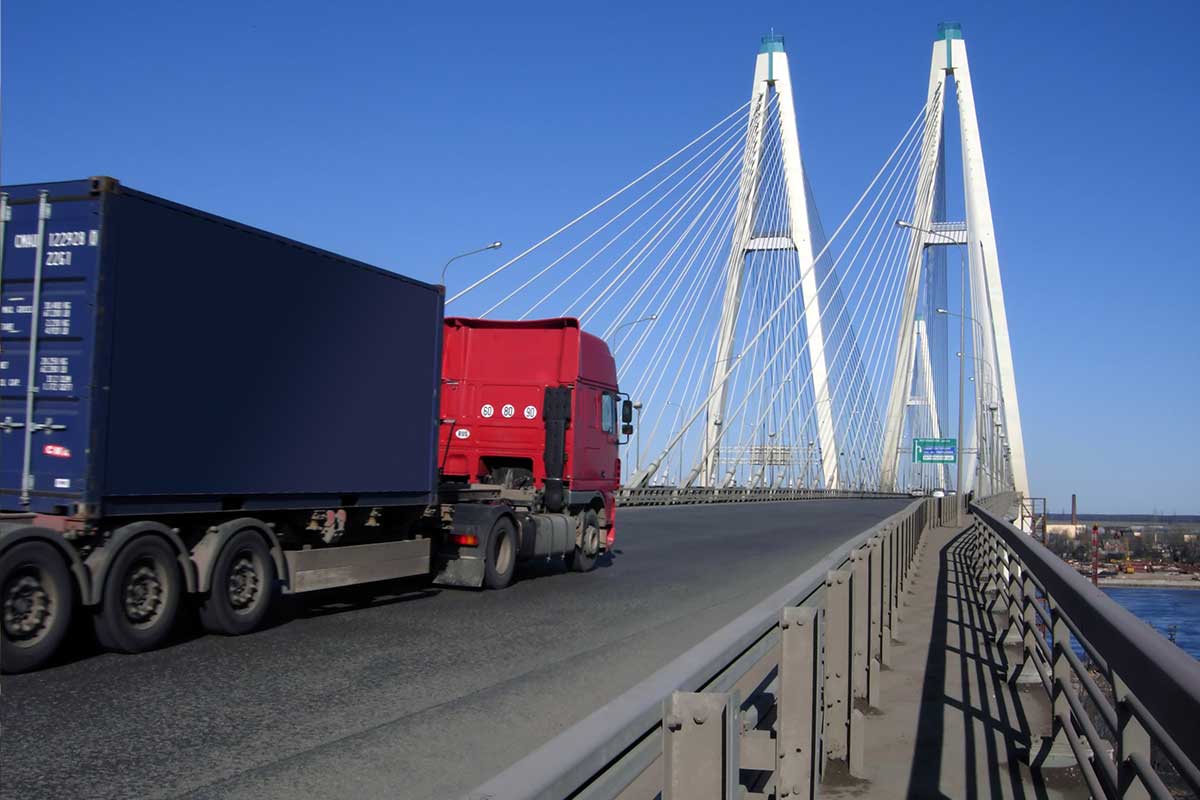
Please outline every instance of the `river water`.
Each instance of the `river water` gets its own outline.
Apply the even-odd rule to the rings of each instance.
[[[1200,589],[1101,587],[1103,591],[1128,610],[1147,623],[1164,636],[1169,638],[1173,635],[1178,646],[1195,658],[1200,659]]]

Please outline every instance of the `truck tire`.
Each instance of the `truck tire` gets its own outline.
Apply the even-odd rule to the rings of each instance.
[[[0,672],[7,674],[29,671],[41,667],[51,659],[61,644],[69,628],[74,604],[74,583],[63,558],[53,545],[39,541],[30,541],[12,546],[0,556],[0,602],[2,609],[0,628]]]
[[[107,574],[99,605],[93,617],[94,629],[99,643],[108,650],[137,654],[160,646],[172,631],[178,612],[184,586],[173,547],[162,539],[152,535],[144,535],[133,539],[118,552]]]
[[[576,545],[573,551],[567,553],[564,558],[567,569],[578,572],[588,572],[594,568],[599,552],[599,538],[600,534],[597,515],[594,510],[588,509],[577,516],[577,524],[579,528]]]
[[[485,557],[485,587],[491,589],[503,589],[511,583],[515,569],[517,549],[516,533],[512,521],[507,517],[501,517],[494,524],[489,537]]]
[[[200,619],[205,629],[213,633],[225,635],[241,635],[253,631],[263,622],[270,610],[276,591],[275,565],[268,547],[262,536],[254,529],[245,529],[232,536],[224,545],[214,565],[209,595],[199,607]]]

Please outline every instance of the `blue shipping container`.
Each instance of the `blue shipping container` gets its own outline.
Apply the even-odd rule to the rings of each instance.
[[[4,224],[0,284],[0,510],[106,517],[186,512],[339,506],[426,505],[434,500],[443,291],[439,288],[133,190],[105,177],[89,180],[4,187],[12,217]],[[20,502],[25,460],[27,384],[41,190],[48,191],[49,214],[41,240],[42,268],[28,505]]]

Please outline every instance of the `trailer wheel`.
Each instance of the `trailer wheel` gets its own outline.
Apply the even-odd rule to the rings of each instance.
[[[100,605],[93,618],[95,633],[101,645],[108,649],[120,652],[135,653],[150,650],[162,644],[172,630],[179,609],[183,585],[174,549],[165,541],[155,536],[145,535],[131,540],[117,555],[108,573],[102,593]]]
[[[494,523],[488,542],[485,558],[485,586],[490,589],[502,589],[510,584],[515,570],[517,545],[515,529],[511,520],[507,517],[501,517]]]
[[[33,541],[15,545],[0,556],[0,602],[2,606],[2,631],[0,641],[0,672],[8,674],[29,671],[44,665],[54,654],[62,642],[69,628],[74,602],[74,584],[63,559],[53,546],[44,542]]]
[[[578,572],[588,572],[594,568],[599,553],[600,545],[599,541],[600,533],[597,514],[594,510],[589,509],[577,516],[577,541],[574,550],[566,554],[564,560],[568,569]]]
[[[245,529],[232,536],[223,547],[214,566],[210,593],[200,606],[200,620],[207,631],[225,635],[242,635],[255,630],[268,614],[275,594],[276,582],[275,566],[268,548],[262,536],[255,530]]]

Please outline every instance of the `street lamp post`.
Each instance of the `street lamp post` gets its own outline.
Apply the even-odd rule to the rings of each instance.
[[[453,262],[464,257],[500,248],[503,242],[497,240],[483,247],[468,251],[454,256],[446,261],[441,272],[441,276],[440,281],[443,286],[445,285],[446,273],[449,266]]]
[[[965,369],[965,324],[967,261],[965,247],[955,239],[938,232],[921,228],[902,220],[897,220],[897,226],[921,232],[947,240],[959,247],[961,270],[960,286],[961,290],[960,308],[965,312],[960,317],[959,387],[958,410],[958,430],[956,452],[956,487],[959,506],[963,503],[964,464],[961,451],[963,446],[964,428],[964,399],[965,385],[964,381]],[[938,309],[938,313],[943,313],[944,309]]]

